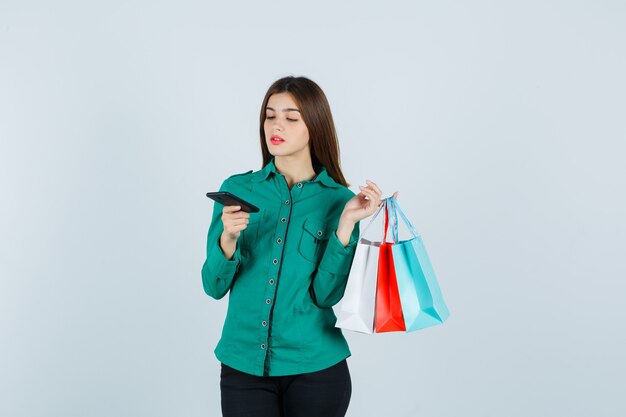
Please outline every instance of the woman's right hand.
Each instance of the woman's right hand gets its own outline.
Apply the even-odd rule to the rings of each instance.
[[[240,235],[241,230],[246,229],[249,221],[250,214],[244,211],[240,210],[241,206],[224,206],[222,212],[222,220],[224,229],[223,230],[222,237],[228,241],[235,242]]]
[[[236,244],[242,230],[246,229],[249,221],[250,214],[241,210],[240,211],[240,206],[224,206],[222,213],[222,220],[224,229],[220,237],[220,246],[226,259],[231,260],[236,250]]]

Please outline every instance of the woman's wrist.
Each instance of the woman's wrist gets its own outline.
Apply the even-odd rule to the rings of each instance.
[[[351,221],[352,220],[347,219],[342,215],[338,224],[336,234],[339,240],[345,248],[348,244],[355,225],[355,222]]]
[[[223,232],[220,237],[219,245],[222,252],[227,260],[232,260],[234,253],[236,251],[236,247],[237,239],[233,240],[228,238],[228,236]]]

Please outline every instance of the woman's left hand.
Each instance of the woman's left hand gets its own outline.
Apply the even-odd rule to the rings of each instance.
[[[359,185],[361,192],[348,201],[345,206],[342,214],[340,220],[355,224],[361,220],[374,214],[382,203],[381,197],[383,193],[375,183],[366,179],[368,185],[364,187]],[[398,192],[395,192],[392,197],[397,198]]]

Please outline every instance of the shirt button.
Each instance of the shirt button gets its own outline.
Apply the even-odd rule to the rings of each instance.
[[[277,243],[280,244],[282,243],[282,239],[281,238],[277,238]]]
[[[265,326],[263,327],[267,326],[267,321],[262,321],[262,326]]]
[[[318,236],[322,236],[323,234],[324,233],[320,230],[317,231]]]
[[[298,183],[297,186],[298,188],[302,188],[303,184],[302,183]]]
[[[286,222],[286,218],[282,217],[284,218],[281,218],[281,222],[284,222],[282,223]]]
[[[270,285],[273,285],[275,283],[274,279],[270,279],[269,282]]]
[[[290,202],[290,200],[286,200],[285,203],[287,206]]]
[[[278,260],[277,259],[273,259],[272,263],[273,261],[273,264],[277,265],[275,264],[278,264]]]
[[[265,350],[266,349],[266,345],[265,344],[261,344],[261,349]]]
[[[266,299],[266,304],[269,304],[267,305],[271,304],[271,299]]]

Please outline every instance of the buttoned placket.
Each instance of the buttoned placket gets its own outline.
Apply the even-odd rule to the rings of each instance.
[[[263,359],[263,374],[268,376],[269,370],[269,365],[268,361],[272,328],[272,316],[277,293],[284,252],[285,242],[291,216],[293,203],[293,198],[299,196],[303,189],[304,183],[300,182],[296,183],[291,191],[289,188],[286,179],[282,174],[277,174],[282,202],[278,213],[280,220],[277,224],[276,234],[274,238],[274,244],[270,256],[272,257],[267,282],[264,301],[265,305],[263,319],[260,324],[261,334],[260,349],[264,352]]]

